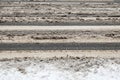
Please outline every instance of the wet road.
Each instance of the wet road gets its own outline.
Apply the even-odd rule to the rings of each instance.
[[[120,43],[0,43],[0,50],[120,50]]]

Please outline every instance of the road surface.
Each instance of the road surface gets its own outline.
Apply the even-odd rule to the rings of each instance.
[[[0,50],[120,50],[120,43],[119,42],[117,43],[0,43]]]

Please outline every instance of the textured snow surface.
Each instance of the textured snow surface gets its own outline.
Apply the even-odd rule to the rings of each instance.
[[[120,80],[120,59],[118,58],[92,58],[80,57],[82,58],[77,57],[73,57],[57,58],[53,57],[55,58],[48,59],[34,58],[22,58],[6,59],[0,60],[0,80]]]

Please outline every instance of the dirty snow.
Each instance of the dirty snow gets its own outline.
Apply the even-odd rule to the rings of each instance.
[[[43,59],[39,58],[23,58],[5,59],[1,59],[0,62],[0,80],[120,80],[120,58],[102,58],[96,57],[98,58],[86,57],[71,57],[59,58],[53,57],[55,58],[47,58]]]

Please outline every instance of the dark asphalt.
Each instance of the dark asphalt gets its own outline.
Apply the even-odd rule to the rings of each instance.
[[[0,50],[120,50],[120,43],[0,43]]]

